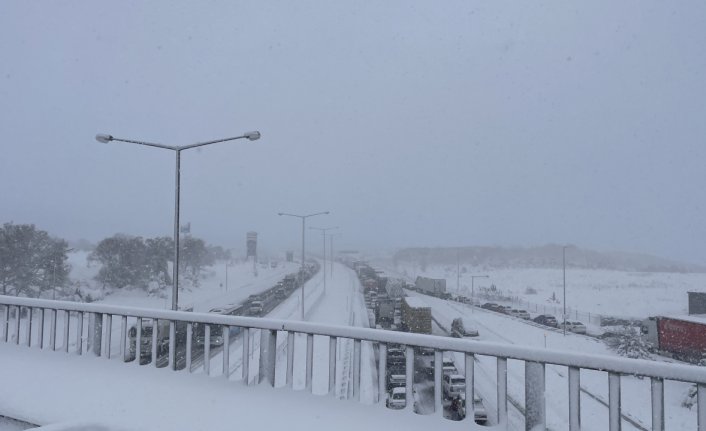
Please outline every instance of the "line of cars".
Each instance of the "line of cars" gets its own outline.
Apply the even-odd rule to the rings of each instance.
[[[549,327],[563,329],[565,324],[567,332],[568,331],[579,334],[587,334],[587,327],[582,322],[574,321],[558,322],[554,316],[547,314],[541,314],[533,318],[528,311],[521,309],[515,309],[509,306],[500,305],[496,303],[487,302],[480,306],[481,308],[503,314],[534,322]]]

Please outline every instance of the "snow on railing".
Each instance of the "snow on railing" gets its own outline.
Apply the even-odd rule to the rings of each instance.
[[[361,342],[373,343],[378,346],[378,390],[380,394],[387,393],[386,378],[388,349],[391,344],[405,346],[406,409],[412,410],[415,357],[421,349],[434,350],[434,396],[435,414],[442,416],[442,353],[459,352],[465,356],[465,400],[474,400],[474,361],[476,355],[494,356],[497,364],[497,416],[500,428],[506,428],[508,422],[507,359],[525,361],[525,430],[546,429],[545,388],[545,365],[568,366],[569,431],[580,430],[580,379],[582,370],[596,370],[608,373],[608,429],[613,431],[621,429],[620,383],[622,375],[647,377],[651,379],[651,404],[652,430],[664,430],[664,380],[694,383],[697,387],[697,430],[706,431],[706,369],[695,366],[583,354],[547,349],[534,349],[512,345],[373,329],[258,318],[45,300],[0,296],[0,341],[53,350],[74,351],[79,354],[89,353],[110,359],[114,357],[112,337],[114,319],[119,321],[119,359],[141,363],[143,358],[151,360],[153,366],[193,371],[194,355],[202,355],[204,373],[209,375],[212,341],[222,348],[222,374],[227,378],[230,374],[230,344],[239,338],[242,343],[242,376],[245,383],[250,384],[251,337],[256,330],[261,333],[258,380],[274,386],[277,354],[277,333],[284,333],[287,337],[286,387],[293,387],[294,334],[306,334],[306,389],[312,392],[313,356],[314,336],[329,337],[329,394],[335,394],[337,339],[353,341],[353,395],[356,400],[360,396]],[[473,403],[468,401],[465,417],[473,430]],[[385,402],[385,397],[379,396],[377,402]],[[48,341],[45,333],[48,318]]]

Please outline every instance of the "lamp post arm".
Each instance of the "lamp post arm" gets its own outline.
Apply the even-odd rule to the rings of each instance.
[[[130,143],[158,148],[171,150],[175,151],[179,149],[178,147],[170,146],[156,143],[152,143],[143,141],[132,140],[119,138],[112,138],[111,136],[111,141]]]
[[[241,136],[226,138],[203,142],[176,147],[177,150],[184,150],[204,146],[224,142],[247,138],[246,134]]]

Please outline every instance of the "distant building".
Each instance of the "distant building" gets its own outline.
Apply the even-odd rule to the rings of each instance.
[[[688,292],[688,315],[697,314],[706,314],[706,292]]]

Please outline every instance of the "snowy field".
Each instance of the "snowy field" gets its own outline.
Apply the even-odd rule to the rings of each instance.
[[[578,269],[566,268],[567,308],[587,313],[640,318],[657,315],[687,314],[687,291],[706,291],[706,273],[653,273]],[[471,285],[471,275],[489,275],[488,279],[476,278],[474,283],[478,293],[482,287],[489,287],[492,283],[505,295],[518,297],[533,304],[562,306],[563,284],[562,269],[493,269],[475,268],[461,264],[461,274],[458,292],[456,265],[438,266],[431,266],[422,271],[419,266],[405,263],[395,266],[390,262],[383,262],[379,265],[392,276],[401,276],[413,281],[418,275],[434,278],[446,278],[448,292],[470,295]],[[536,294],[528,294],[528,288],[536,290]],[[551,300],[552,295],[556,296],[556,301]]]
[[[297,272],[301,266],[297,263],[279,261],[276,268],[261,265],[257,265],[257,275],[254,274],[252,262],[237,262],[227,267],[227,278],[225,262],[204,269],[204,276],[198,287],[193,287],[181,280],[179,298],[180,308],[193,307],[195,311],[206,312],[213,308],[230,304],[238,304],[252,295],[272,287],[286,275]],[[110,291],[102,290],[94,278],[100,267],[98,263],[88,264],[86,252],[69,253],[69,262],[72,267],[70,276],[72,280],[90,286],[89,290],[99,298],[97,302],[115,305],[135,306],[151,308],[169,309],[171,305],[171,294],[170,287],[151,295],[142,289],[125,289]]]

